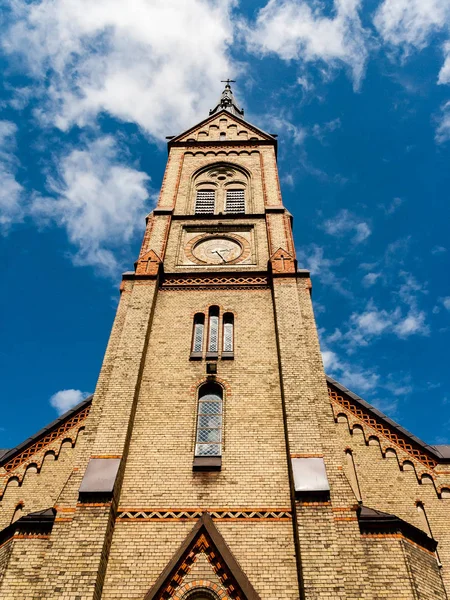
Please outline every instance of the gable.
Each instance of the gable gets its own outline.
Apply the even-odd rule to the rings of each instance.
[[[276,145],[276,141],[273,136],[254,126],[225,110],[215,114],[183,133],[175,137],[169,142],[169,146],[176,143],[203,142],[236,141],[271,141]]]
[[[237,600],[261,600],[231,552],[222,536],[208,513],[204,513],[184,541],[153,586],[145,596],[145,600],[162,600],[168,598],[175,600],[180,600],[189,589],[195,588],[214,591],[219,598],[233,598]]]

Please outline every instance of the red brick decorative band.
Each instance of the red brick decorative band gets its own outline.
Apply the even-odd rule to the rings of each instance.
[[[351,401],[350,398],[340,395],[328,385],[328,392],[330,399],[333,403],[338,405],[353,415],[407,453],[417,460],[421,462],[432,470],[438,463],[435,459],[418,446],[414,445],[409,439],[403,436],[393,428],[391,428],[383,421],[377,418],[372,414],[365,410],[359,405]]]
[[[117,519],[119,521],[140,521],[159,520],[182,521],[201,518],[206,509],[166,510],[138,509],[123,509],[119,508]],[[213,520],[226,520],[241,521],[256,520],[289,521],[293,518],[290,510],[278,509],[237,510],[221,510],[207,509]]]
[[[220,275],[212,276],[205,276],[201,275],[195,276],[166,276],[161,288],[162,290],[175,289],[204,289],[209,288],[222,289],[231,288],[229,289],[264,288],[268,288],[268,277],[259,275],[251,276]]]
[[[62,437],[70,430],[77,425],[83,422],[88,416],[90,409],[90,405],[86,406],[86,407],[56,428],[41,437],[34,443],[29,446],[24,450],[16,455],[3,465],[2,465],[6,472],[10,472],[23,463],[29,458],[55,440]]]

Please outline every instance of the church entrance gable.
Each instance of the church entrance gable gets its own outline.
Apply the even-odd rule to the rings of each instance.
[[[259,596],[237,562],[220,533],[217,529],[208,513],[204,513],[187,537],[154,585],[145,596],[145,600],[165,600],[171,598],[175,600],[184,600],[191,599],[204,600],[209,599],[260,600]]]

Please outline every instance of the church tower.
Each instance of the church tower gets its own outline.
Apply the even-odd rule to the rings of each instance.
[[[19,446],[0,457],[2,494],[0,545],[0,598],[7,600],[153,600],[172,599],[307,600],[444,599],[450,588],[450,528],[448,521],[450,490],[449,447],[426,445],[324,373],[312,305],[310,273],[297,265],[291,215],[283,205],[277,173],[277,138],[246,121],[227,80],[221,98],[205,120],[168,141],[167,164],[157,206],[148,217],[143,242],[134,270],[123,275],[119,305],[94,396]]]

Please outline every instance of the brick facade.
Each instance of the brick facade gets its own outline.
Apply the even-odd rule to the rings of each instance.
[[[156,210],[148,216],[142,247],[134,271],[124,275],[119,306],[93,400],[0,463],[0,595],[1,599],[144,600],[173,560],[174,576],[157,598],[187,598],[196,589],[211,598],[257,598],[264,600],[313,600],[444,599],[450,590],[450,467],[448,462],[325,378],[312,306],[309,273],[297,269],[290,214],[283,208],[277,171],[275,139],[224,109],[169,143],[169,157]],[[222,452],[215,468],[194,469],[199,391],[208,380],[222,386]],[[246,213],[195,215],[196,185],[215,187],[223,170],[223,185],[233,189],[233,176],[245,190]],[[186,564],[173,559],[204,512],[210,515],[226,549],[201,547]],[[226,264],[201,262],[194,254],[198,240],[225,237],[242,244],[242,255]],[[293,460],[323,459],[330,490],[298,491]],[[208,355],[205,338],[201,353],[191,354],[194,315],[204,314],[206,339],[210,306],[218,307],[218,350]],[[57,513],[47,534],[20,534],[24,516],[52,507]],[[113,487],[100,490],[89,479],[87,468],[95,458],[102,465],[119,464]],[[223,314],[234,314],[234,352],[223,353]],[[378,510],[363,524],[360,506]]]

